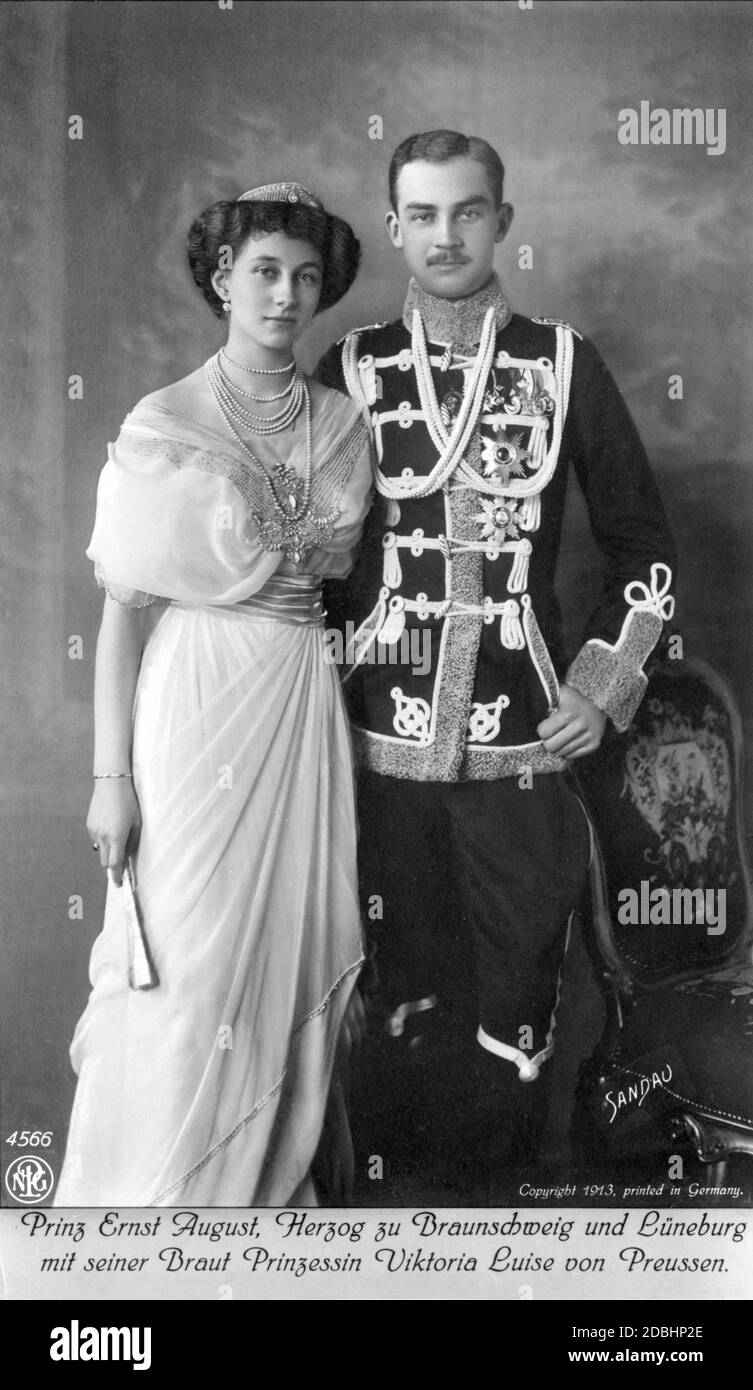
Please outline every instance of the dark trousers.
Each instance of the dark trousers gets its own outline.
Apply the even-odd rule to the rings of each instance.
[[[583,891],[588,866],[589,834],[584,813],[565,776],[544,775],[524,790],[515,778],[487,782],[421,783],[364,772],[359,779],[359,868],[369,963],[361,982],[370,1017],[369,1038],[354,1076],[352,1114],[357,1167],[383,1152],[398,1187],[389,1200],[400,1200],[401,1181],[410,1175],[416,1200],[483,1196],[496,1165],[528,1161],[534,1152],[545,1114],[549,1065],[537,1080],[522,1084],[517,1065],[488,1046],[496,1042],[533,1058],[550,1044],[569,918]],[[481,1048],[476,1036],[480,1024],[488,1045]]]

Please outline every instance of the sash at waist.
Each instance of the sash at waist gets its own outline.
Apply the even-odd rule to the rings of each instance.
[[[210,605],[214,610],[253,619],[275,621],[289,625],[320,626],[324,620],[321,580],[315,576],[282,574],[271,576],[258,591],[247,599],[233,605]],[[174,601],[175,607],[190,607],[194,605],[186,605]]]
[[[324,616],[321,580],[313,576],[301,575],[272,575],[255,594],[237,606],[261,617],[266,617],[284,623],[313,626],[323,623]]]

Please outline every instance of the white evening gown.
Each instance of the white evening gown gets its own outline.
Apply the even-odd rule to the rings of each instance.
[[[326,420],[318,423],[314,501],[337,494],[338,518],[299,568],[260,547],[231,445],[165,412],[150,398],[130,415],[99,484],[97,523],[89,552],[112,594],[129,603],[169,597],[145,647],[134,706],[133,775],[144,821],[135,866],[137,895],[159,986],[146,992],[129,988],[124,892],[109,884],[103,931],[92,948],[90,1000],[75,1032],[71,1054],[79,1078],[56,1205],[282,1205],[315,1201],[309,1170],[319,1140],[339,1027],[362,960],[356,876],[355,813],[349,734],[335,666],[327,661],[318,590],[322,574],[345,572],[368,505],[370,470],[365,430],[347,400],[332,393]],[[232,525],[219,532],[215,521],[230,506]]]

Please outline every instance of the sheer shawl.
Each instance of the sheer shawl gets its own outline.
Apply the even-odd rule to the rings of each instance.
[[[125,419],[116,443],[108,445],[108,460],[99,477],[95,526],[86,555],[94,561],[97,580],[119,602],[138,607],[160,597],[186,603],[229,605],[248,599],[276,572],[341,575],[350,569],[350,556],[370,501],[371,474],[367,426],[347,397],[328,390],[314,412],[312,503],[317,515],[339,513],[321,545],[312,545],[297,568],[286,561],[282,552],[262,549],[256,517],[271,512],[269,492],[238,443],[167,407],[158,393],[141,401]],[[285,462],[299,475],[305,470],[306,434],[302,430]]]

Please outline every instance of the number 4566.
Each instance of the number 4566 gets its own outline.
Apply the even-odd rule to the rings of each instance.
[[[16,1130],[5,1141],[9,1146],[28,1147],[48,1147],[51,1143],[52,1131],[28,1130]]]

